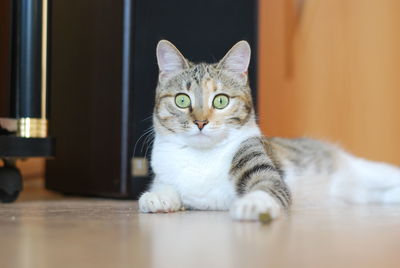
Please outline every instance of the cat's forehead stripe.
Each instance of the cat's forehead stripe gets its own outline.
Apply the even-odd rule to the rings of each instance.
[[[190,73],[190,75],[194,80],[197,84],[200,84],[204,78],[208,76],[208,72],[207,67],[205,64],[199,64],[194,66]]]
[[[206,86],[207,90],[211,92],[211,91],[215,92],[217,88],[217,87],[216,83],[214,79],[207,79],[205,85],[206,83]]]
[[[203,91],[201,87],[196,87],[195,94],[196,106],[200,107],[201,109],[203,106],[204,101],[203,98]]]

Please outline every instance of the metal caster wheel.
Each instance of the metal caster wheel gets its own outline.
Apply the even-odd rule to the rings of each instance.
[[[14,165],[8,165],[6,161],[6,165],[2,167],[0,167],[0,202],[6,203],[10,203],[15,201],[18,198],[19,194],[22,190],[22,185],[23,185],[21,173],[19,171]]]

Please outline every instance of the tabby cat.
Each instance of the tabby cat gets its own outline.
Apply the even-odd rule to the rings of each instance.
[[[312,192],[318,192],[321,200],[313,199],[316,204],[323,199],[333,197],[356,203],[400,203],[400,169],[388,164],[374,162],[358,158],[347,153],[335,145],[305,138],[296,139],[270,138],[263,136],[256,122],[247,73],[251,53],[249,44],[245,41],[241,41],[234,45],[220,62],[213,64],[200,63],[196,64],[186,59],[172,43],[162,39],[157,45],[157,58],[160,71],[153,117],[155,135],[151,163],[155,176],[148,192],[143,193],[139,200],[140,212],[173,212],[183,209],[208,210],[229,210],[233,220],[257,220],[260,213],[269,213],[272,218],[277,218],[294,204],[304,199],[312,198]],[[306,192],[300,190],[305,184],[310,186]]]

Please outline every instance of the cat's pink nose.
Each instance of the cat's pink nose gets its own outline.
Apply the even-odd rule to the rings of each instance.
[[[193,122],[198,126],[199,130],[202,130],[207,123],[208,125],[209,121],[207,120],[194,120]]]

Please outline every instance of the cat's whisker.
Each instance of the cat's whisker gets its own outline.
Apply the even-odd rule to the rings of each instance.
[[[149,137],[150,136],[154,134],[154,127],[151,127],[147,132],[146,136],[144,140],[144,143],[146,143],[146,141]]]
[[[137,146],[140,140],[150,133],[154,132],[153,131],[153,126],[150,127],[144,131],[144,132],[138,139],[135,144],[133,154],[134,156],[136,153]]]
[[[146,147],[144,154],[144,157],[147,158],[147,154],[150,147],[152,147],[152,145],[154,141],[155,136],[154,132],[152,132],[147,135],[145,140],[143,144],[142,145],[142,149],[141,151],[142,153],[145,145]]]
[[[154,131],[152,131],[147,133],[145,138],[142,144],[141,151],[142,153],[145,145],[146,146],[147,146],[148,149],[148,143],[149,139],[151,139],[154,135]]]
[[[154,141],[155,135],[153,134],[150,141],[150,145],[148,144],[145,152],[144,157],[147,158],[148,149],[151,147]]]
[[[151,114],[151,115],[143,119],[141,122],[143,122],[153,118],[153,114]]]

